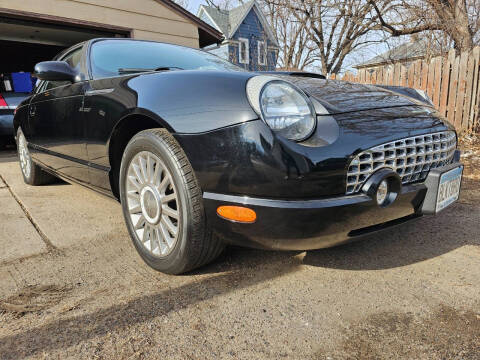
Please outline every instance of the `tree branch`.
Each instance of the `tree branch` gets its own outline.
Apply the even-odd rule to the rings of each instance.
[[[386,22],[379,8],[374,0],[369,0],[369,2],[373,7],[377,15],[380,24],[374,28],[384,30],[390,33],[394,37],[409,35],[422,32],[429,30],[440,30],[443,28],[437,24],[425,24],[410,28],[402,29],[397,29],[392,25]]]

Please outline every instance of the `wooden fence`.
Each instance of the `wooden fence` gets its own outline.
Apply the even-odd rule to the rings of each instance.
[[[417,60],[405,65],[400,63],[382,66],[374,69],[360,69],[356,75],[348,72],[341,76],[332,74],[330,78],[362,83],[401,86],[405,86],[426,91],[428,95],[442,115],[446,117],[460,132],[478,132],[480,128],[479,110],[480,104],[480,81],[479,77],[480,63],[480,47],[476,47],[471,51],[465,52],[456,57],[455,51],[451,50],[447,56],[435,57],[429,61]]]

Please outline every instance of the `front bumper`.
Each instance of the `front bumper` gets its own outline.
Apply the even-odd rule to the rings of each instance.
[[[308,250],[329,247],[357,239],[374,232],[400,224],[423,216],[427,205],[424,201],[428,192],[436,191],[434,186],[427,181],[419,184],[404,185],[396,199],[391,205],[385,208],[378,206],[375,200],[364,194],[360,194],[313,200],[287,200],[265,199],[243,196],[234,196],[205,192],[203,196],[207,220],[213,227],[216,233],[223,238],[226,242],[238,245],[259,248],[281,250]],[[234,205],[245,206],[254,210],[258,216],[256,222],[249,224],[232,222],[219,217],[216,213],[217,208],[223,205]],[[462,165],[455,163],[447,166],[443,170]]]

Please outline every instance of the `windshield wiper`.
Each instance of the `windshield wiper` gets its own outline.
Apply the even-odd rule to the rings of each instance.
[[[118,71],[119,74],[123,74],[138,73],[147,72],[164,71],[179,70],[183,70],[182,68],[176,67],[159,67],[155,68],[119,68]]]

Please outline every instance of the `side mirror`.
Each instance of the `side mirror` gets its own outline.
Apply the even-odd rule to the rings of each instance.
[[[41,62],[35,65],[34,72],[33,76],[41,80],[52,81],[68,81],[73,82],[80,81],[80,74],[67,63],[63,61],[44,61],[46,62]]]

